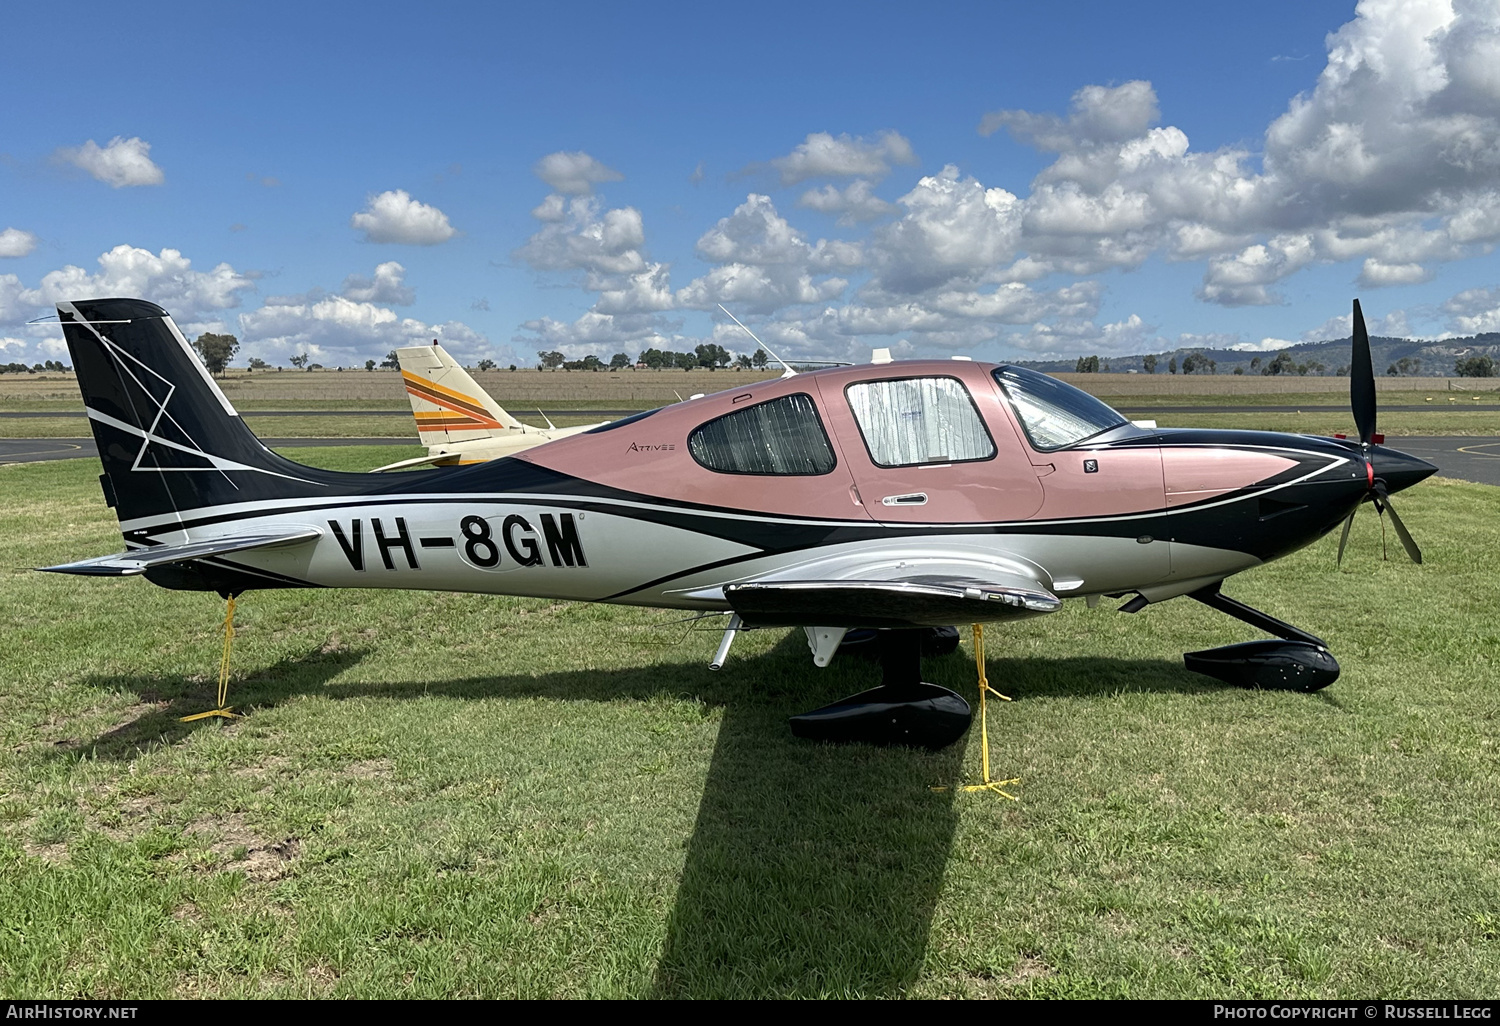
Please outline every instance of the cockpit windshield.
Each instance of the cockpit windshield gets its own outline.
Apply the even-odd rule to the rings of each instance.
[[[1067,447],[1128,422],[1126,418],[1106,404],[1079,389],[1047,375],[1021,367],[1001,366],[993,374],[1008,398],[1032,445],[1038,451],[1053,451]]]

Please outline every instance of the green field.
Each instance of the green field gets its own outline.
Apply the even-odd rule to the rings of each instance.
[[[261,437],[286,438],[361,438],[368,437],[415,440],[416,430],[410,414],[258,417],[248,412],[243,419]],[[1308,411],[1297,413],[1155,413],[1148,411],[1131,414],[1136,419],[1153,419],[1160,427],[1234,428],[1329,435],[1354,432],[1352,416],[1344,412]],[[1500,409],[1444,410],[1381,413],[1380,430],[1392,438],[1407,436],[1500,436]],[[0,438],[80,438],[89,434],[88,422],[79,418],[48,418],[0,419]],[[598,421],[597,417],[551,416],[550,421],[559,428]],[[541,428],[542,417],[521,412],[517,419]]]
[[[816,671],[798,633],[776,630],[743,635],[723,672],[705,669],[718,635],[651,610],[445,594],[296,591],[250,593],[241,600],[231,696],[245,720],[178,722],[212,704],[222,606],[215,596],[162,591],[141,580],[79,580],[19,570],[119,548],[91,461],[0,467],[0,636],[0,993],[7,997],[420,996],[1491,996],[1500,990],[1500,822],[1495,545],[1500,489],[1433,479],[1401,496],[1401,513],[1428,555],[1426,566],[1381,561],[1377,519],[1363,512],[1341,572],[1333,568],[1336,538],[1230,581],[1225,591],[1325,636],[1345,668],[1342,680],[1318,695],[1242,692],[1183,671],[1180,652],[1254,637],[1246,626],[1184,599],[1128,616],[1070,601],[1059,614],[990,631],[988,676],[1016,701],[992,709],[993,757],[1022,800],[930,788],[978,778],[978,731],[943,753],[811,745],[790,738],[784,718],[869,685],[873,668],[850,658]],[[370,448],[290,451],[289,455],[358,470],[411,451]],[[926,663],[928,679],[974,694],[967,643],[959,655]]]
[[[1059,376],[1130,412],[1136,419],[1154,419],[1163,427],[1214,427],[1330,434],[1353,431],[1346,378],[1077,374]],[[294,438],[381,437],[410,440],[416,434],[398,374],[387,371],[250,373],[238,370],[221,383],[251,429],[266,437]],[[481,384],[520,421],[543,427],[538,410],[649,409],[692,395],[752,384],[769,372],[705,371],[543,372],[498,370],[476,374]],[[1378,378],[1382,406],[1379,429],[1389,436],[1500,436],[1500,394],[1493,379]],[[71,375],[0,375],[0,412],[79,413],[83,407]],[[78,437],[87,433],[87,423],[75,416],[0,419],[0,438]],[[256,416],[257,412],[276,411],[362,411],[358,416]],[[1236,413],[1154,412],[1161,407],[1216,407],[1251,407]],[[550,416],[556,427],[590,423],[598,417]],[[1258,412],[1260,406],[1308,407],[1298,412]],[[1424,406],[1416,411],[1392,409],[1397,406]]]

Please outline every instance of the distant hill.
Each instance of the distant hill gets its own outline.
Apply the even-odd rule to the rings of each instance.
[[[1212,362],[1212,374],[1259,374],[1282,352],[1288,353],[1292,368],[1285,373],[1315,375],[1347,375],[1351,351],[1351,337],[1292,345],[1285,350],[1253,351],[1184,348],[1155,354],[1155,374],[1167,374],[1174,358],[1180,374],[1189,355]],[[1394,364],[1400,376],[1452,377],[1457,359],[1485,355],[1500,361],[1500,333],[1492,332],[1468,337],[1433,341],[1373,336],[1370,341],[1375,375],[1386,375]],[[1145,372],[1146,354],[1101,357],[1099,370],[1117,373]],[[1075,360],[1012,361],[1020,365],[1051,373],[1075,371],[1077,364]],[[1211,373],[1206,367],[1195,373]]]

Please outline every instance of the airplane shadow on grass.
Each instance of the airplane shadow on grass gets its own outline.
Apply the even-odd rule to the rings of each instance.
[[[733,661],[716,675],[676,666],[383,684],[329,682],[359,662],[364,653],[348,650],[285,660],[233,683],[231,696],[246,711],[275,705],[294,696],[480,699],[542,697],[565,701],[619,701],[688,693],[724,710],[650,997],[882,996],[902,994],[920,974],[957,822],[954,790],[934,792],[930,785],[963,783],[966,747],[978,743],[977,729],[944,752],[819,745],[792,738],[785,718],[869,686],[879,673],[874,664],[858,658],[839,659],[826,671],[810,671],[800,632],[793,632],[764,657]],[[1021,702],[1034,697],[1107,695],[1122,690],[1201,692],[1221,686],[1161,660],[1072,659],[991,660],[989,678]],[[96,739],[98,758],[128,758],[144,744],[175,743],[202,723],[180,724],[175,717],[204,708],[213,695],[199,683],[165,696],[160,679],[140,683],[138,694],[159,704],[151,712]],[[961,653],[924,662],[924,678],[973,696],[974,664]],[[129,678],[115,676],[94,683],[134,690]]]

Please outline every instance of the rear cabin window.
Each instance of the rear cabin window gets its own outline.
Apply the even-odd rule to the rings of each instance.
[[[792,394],[735,411],[701,425],[689,435],[688,448],[694,459],[707,470],[723,473],[757,475],[820,475],[830,473],[836,467],[836,460],[813,401],[808,394]]]
[[[866,382],[847,386],[846,395],[873,463],[884,467],[955,463],[993,458],[996,449],[965,386],[956,378],[934,377]]]

